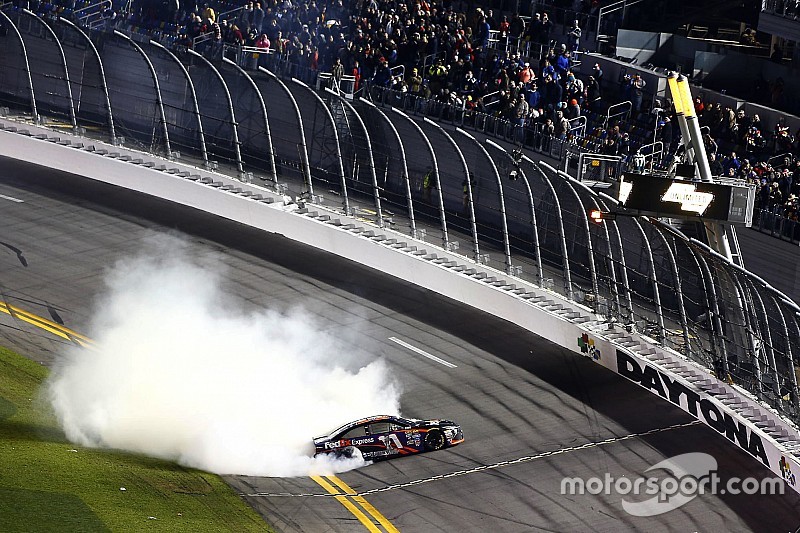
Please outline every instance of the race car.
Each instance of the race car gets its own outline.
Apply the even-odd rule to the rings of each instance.
[[[332,454],[338,457],[353,457],[359,454],[366,460],[378,460],[436,450],[459,444],[465,440],[460,425],[448,420],[420,420],[394,416],[380,415],[357,420],[344,425],[327,435],[314,438],[315,455]]]

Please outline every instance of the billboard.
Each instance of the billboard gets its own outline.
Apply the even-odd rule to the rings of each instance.
[[[627,172],[623,174],[619,182],[616,198],[625,210],[656,217],[686,218],[742,224],[749,227],[752,222],[752,215],[756,189],[745,184],[724,182],[703,182],[674,179],[651,175]]]

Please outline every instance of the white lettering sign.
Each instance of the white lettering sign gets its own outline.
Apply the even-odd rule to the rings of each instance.
[[[675,202],[680,203],[682,211],[689,211],[702,215],[708,207],[715,196],[711,193],[697,192],[694,184],[680,183],[673,183],[662,197],[661,200],[665,202]]]

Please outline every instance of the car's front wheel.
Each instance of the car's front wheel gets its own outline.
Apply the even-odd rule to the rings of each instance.
[[[433,451],[443,449],[446,443],[445,437],[442,431],[438,429],[431,429],[426,433],[424,441],[425,451]]]

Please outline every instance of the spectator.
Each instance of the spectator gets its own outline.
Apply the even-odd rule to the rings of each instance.
[[[416,67],[412,69],[412,70],[407,82],[409,87],[409,91],[412,95],[419,96],[423,96],[422,86],[423,88],[423,80],[419,73]]]
[[[602,84],[603,76],[603,71],[599,63],[595,63],[595,64],[592,69],[592,76],[597,82],[600,86]]]
[[[543,13],[542,15],[540,27],[540,43],[547,45],[551,45],[550,36],[552,31],[553,25],[552,21],[549,18],[547,13]]]
[[[560,47],[560,53],[556,59],[555,68],[558,74],[558,78],[561,79],[566,77],[566,73],[570,70],[571,64],[568,51],[566,45],[562,44]]]
[[[255,47],[265,52],[269,51],[270,47],[270,40],[266,34],[262,33],[258,38],[255,43]]]
[[[570,51],[575,52],[580,48],[580,44],[582,31],[579,25],[579,21],[576,19],[568,30],[567,37],[568,42]]]
[[[569,132],[569,121],[562,111],[558,110],[556,113],[555,136],[562,140],[566,140],[567,136]]]
[[[521,38],[525,32],[526,28],[525,21],[523,20],[518,12],[515,12],[512,18],[509,29],[509,33],[511,37],[515,42]]]
[[[643,90],[646,85],[645,80],[638,74],[634,74],[630,80],[630,85],[631,89],[630,92],[634,112],[639,113],[641,109],[643,97]]]
[[[567,109],[567,118],[571,120],[577,118],[581,116],[581,109],[579,104],[577,100],[573,98],[569,102]]]
[[[344,67],[341,62],[340,58],[337,57],[333,66],[331,70],[331,75],[333,82],[334,90],[339,91],[341,86],[341,81],[344,75]]]

